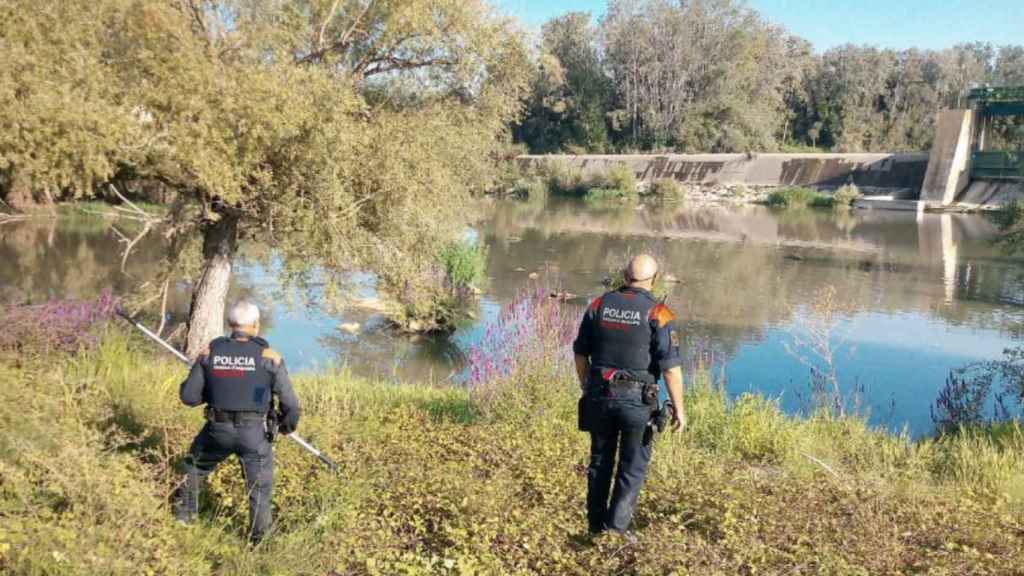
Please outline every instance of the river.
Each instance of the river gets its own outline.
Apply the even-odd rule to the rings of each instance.
[[[930,407],[951,369],[996,357],[1020,338],[1024,319],[1024,260],[1005,256],[992,243],[996,229],[984,216],[870,211],[774,211],[759,206],[721,207],[590,205],[581,202],[552,200],[547,202],[490,201],[474,232],[489,248],[486,285],[472,321],[448,337],[409,338],[393,334],[380,314],[358,308],[331,313],[317,306],[305,306],[299,292],[280,289],[273,255],[243,253],[238,262],[231,297],[250,296],[264,305],[266,336],[297,372],[344,366],[358,373],[390,380],[458,381],[461,352],[483,334],[483,326],[530,282],[542,281],[572,296],[568,303],[582,305],[603,291],[602,280],[620,267],[629,254],[644,250],[655,254],[675,281],[668,284],[670,305],[677,310],[691,364],[710,365],[732,395],[753,391],[775,398],[791,413],[808,407],[810,393],[808,360],[822,363],[802,341],[815,326],[807,306],[828,287],[834,288],[836,321],[829,331],[830,356],[843,391],[854,393],[874,424],[921,435],[931,430]],[[107,287],[120,294],[157,273],[165,246],[157,235],[140,242],[124,264],[121,258],[122,242],[108,219],[78,216],[66,219],[11,222],[0,227],[0,294],[6,302],[91,297]],[[168,308],[179,320],[188,307],[188,287],[182,283],[172,292]],[[360,296],[373,296],[372,279],[356,277]],[[338,327],[356,321],[360,332],[351,335]]]

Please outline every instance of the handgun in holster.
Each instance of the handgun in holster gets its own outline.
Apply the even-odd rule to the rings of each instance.
[[[267,412],[264,424],[266,438],[271,444],[275,441],[279,433],[279,414],[276,406],[272,403]]]

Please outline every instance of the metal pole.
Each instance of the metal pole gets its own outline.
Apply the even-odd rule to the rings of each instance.
[[[115,313],[126,320],[185,364],[191,366],[192,362],[181,352],[162,339],[139,322],[119,309]],[[293,441],[316,457],[333,471],[337,470],[338,464],[332,460],[301,437],[295,433],[285,435],[285,437]]]

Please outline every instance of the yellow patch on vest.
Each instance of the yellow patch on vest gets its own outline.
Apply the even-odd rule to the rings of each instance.
[[[664,327],[670,322],[675,320],[676,317],[669,307],[664,304],[658,304],[652,311],[652,315],[659,327]]]
[[[271,361],[276,365],[280,364],[282,360],[282,356],[271,348],[266,348],[262,350],[262,357]]]

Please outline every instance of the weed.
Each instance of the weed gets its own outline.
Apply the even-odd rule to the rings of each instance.
[[[647,193],[660,197],[677,199],[682,198],[685,194],[685,189],[681,183],[674,179],[663,178],[652,181]]]
[[[853,202],[862,196],[860,189],[854,184],[848,184],[839,188],[832,194],[833,206],[835,208],[845,208],[851,206]]]
[[[814,190],[808,188],[796,187],[791,187],[774,191],[767,197],[767,205],[789,208],[816,207],[832,207],[832,202],[831,197],[821,194]]]
[[[460,289],[477,284],[485,277],[488,251],[487,247],[476,242],[456,241],[445,246],[439,253],[439,259],[444,267],[448,284],[455,289]]]

